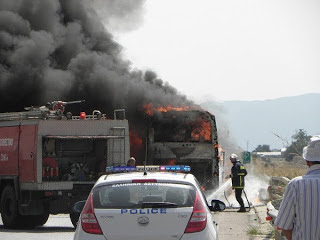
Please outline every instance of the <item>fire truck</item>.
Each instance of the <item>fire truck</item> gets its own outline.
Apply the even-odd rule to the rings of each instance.
[[[203,110],[174,110],[162,110],[154,111],[150,120],[150,127],[148,133],[148,140],[147,144],[148,152],[148,164],[165,165],[169,164],[188,165],[191,167],[191,172],[198,180],[205,190],[212,190],[219,187],[219,177],[223,168],[223,163],[220,159],[219,152],[218,137],[215,116],[208,112]]]
[[[69,112],[64,114],[64,107],[68,102],[55,101],[51,106],[33,107],[26,109],[29,111],[6,113],[0,113],[0,207],[3,224],[7,228],[31,228],[45,224],[50,214],[70,214],[71,221],[75,226],[78,216],[72,213],[72,208],[75,202],[86,199],[97,178],[105,172],[106,166],[116,166],[126,164],[130,154],[128,122],[125,117],[124,109],[115,110],[113,119],[107,119],[106,115],[97,110],[93,111],[91,115],[81,112],[79,116],[74,116]]]

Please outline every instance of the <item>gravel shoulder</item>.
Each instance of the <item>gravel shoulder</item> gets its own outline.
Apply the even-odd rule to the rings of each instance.
[[[273,227],[269,222],[265,220],[267,206],[265,205],[258,206],[252,207],[250,211],[243,213],[238,213],[237,210],[239,209],[233,209],[229,208],[221,212],[215,213],[215,217],[218,223],[219,231],[219,240],[228,240],[232,239],[247,240],[253,240],[274,239],[274,231]]]

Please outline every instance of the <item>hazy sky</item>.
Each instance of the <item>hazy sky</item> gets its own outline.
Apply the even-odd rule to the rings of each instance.
[[[131,32],[119,33],[115,36],[125,48],[126,55],[138,69],[153,69],[160,78],[172,85],[180,92],[199,102],[210,99],[215,100],[260,100],[299,95],[305,93],[320,92],[320,0],[270,0],[266,1],[258,0],[225,0],[221,1],[213,0],[148,0],[145,5],[144,19],[140,27]]]

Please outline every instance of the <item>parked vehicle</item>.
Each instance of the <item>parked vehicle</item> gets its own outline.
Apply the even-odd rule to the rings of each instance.
[[[187,165],[191,166],[191,172],[199,181],[201,185],[207,190],[211,190],[219,187],[219,177],[220,173],[219,169],[223,169],[221,160],[219,153],[218,137],[215,116],[206,111],[200,110],[176,110],[160,111],[160,110],[150,117],[150,126],[148,130],[148,140],[147,144],[148,152],[148,164],[164,165],[168,164]]]
[[[135,240],[178,239],[183,240],[206,239],[218,239],[218,235],[217,224],[212,211],[221,211],[225,209],[225,204],[218,200],[212,200],[209,206],[198,182],[192,174],[188,173],[180,173],[190,171],[190,166],[139,166],[137,167],[127,167],[109,168],[117,174],[103,176],[96,182],[85,204],[81,202],[76,203],[75,210],[82,213],[81,214],[73,240],[101,240],[130,239]],[[119,173],[121,169],[129,172]]]
[[[69,214],[75,226],[78,216],[72,215],[72,208],[75,202],[86,199],[92,187],[101,174],[104,174],[106,165],[117,165],[126,164],[130,151],[128,122],[125,118],[125,110],[116,110],[114,119],[109,119],[99,111],[95,110],[91,115],[81,112],[79,116],[74,116],[70,113],[64,114],[64,106],[67,102],[55,101],[51,107],[28,108],[29,111],[9,113],[0,113],[0,194],[1,198],[0,207],[3,223],[6,228],[30,228],[45,224],[50,214]]]

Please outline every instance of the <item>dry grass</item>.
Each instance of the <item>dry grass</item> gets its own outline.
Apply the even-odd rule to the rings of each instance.
[[[250,236],[260,236],[258,235],[262,236],[263,235],[268,237],[265,239],[274,239],[275,233],[275,229],[271,228],[273,229],[268,229],[267,231],[262,229],[261,230],[259,226],[250,226],[247,231],[247,234]]]
[[[272,159],[263,160],[260,158],[254,158],[253,160],[254,166],[254,170],[256,174],[260,174],[269,176],[286,177],[290,179],[291,179],[297,176],[301,176],[305,174],[307,170],[307,167],[302,160],[302,162],[288,162],[283,159],[276,158]]]

